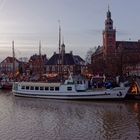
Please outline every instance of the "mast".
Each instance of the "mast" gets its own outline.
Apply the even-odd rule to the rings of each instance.
[[[61,79],[61,51],[60,53],[61,49],[60,51],[61,47],[61,31],[60,20],[58,21],[59,23],[59,56],[58,60],[59,58],[58,63],[58,72]]]
[[[39,54],[41,57],[41,41],[39,41]]]
[[[39,41],[39,55],[40,67],[40,71],[39,69],[40,73],[40,77],[41,76],[43,72],[43,67],[42,69],[43,65],[42,67],[43,63],[41,62],[43,62],[42,58],[41,49],[41,41]]]
[[[60,54],[61,42],[61,30],[60,21],[58,21],[59,23],[59,54]]]
[[[14,41],[12,41],[12,46],[13,58],[13,80],[15,80],[15,56],[14,45]]]

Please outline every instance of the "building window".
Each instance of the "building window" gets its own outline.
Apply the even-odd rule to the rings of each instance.
[[[55,66],[52,66],[52,70],[54,73],[55,69]]]
[[[58,67],[56,65],[55,67],[55,72],[59,71],[58,70]]]
[[[53,71],[52,70],[52,67],[50,65],[49,67],[49,72]]]

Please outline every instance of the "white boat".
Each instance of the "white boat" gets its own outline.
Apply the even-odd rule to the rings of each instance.
[[[110,89],[97,89],[99,90],[91,89],[89,91],[87,82],[83,79],[79,80],[73,80],[72,76],[71,76],[63,83],[45,83],[37,82],[39,83],[31,82],[15,82],[13,85],[12,91],[14,95],[18,96],[35,97],[44,98],[63,99],[121,99],[125,98],[126,95],[128,90],[128,87],[124,87],[122,86]]]

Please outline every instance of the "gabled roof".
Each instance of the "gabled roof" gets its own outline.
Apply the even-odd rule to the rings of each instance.
[[[75,64],[80,65],[85,65],[85,61],[79,56],[78,55],[74,55],[74,58]]]
[[[103,52],[103,46],[98,46],[98,47],[94,53],[92,54],[93,56],[98,54],[102,54]]]
[[[83,65],[81,64],[85,62],[84,61],[81,57],[77,55],[73,55],[72,53],[65,53],[63,57],[64,57],[63,60],[64,60],[63,65]],[[58,65],[59,58],[60,59],[62,59],[62,55],[61,55],[54,53],[54,55],[50,58],[46,64],[47,65]]]
[[[13,57],[8,56],[8,57],[4,59],[1,63],[7,62],[8,63],[13,63]],[[21,62],[15,58],[15,61],[19,63]]]
[[[116,48],[120,48],[119,47],[126,50],[140,50],[140,41],[116,41]]]

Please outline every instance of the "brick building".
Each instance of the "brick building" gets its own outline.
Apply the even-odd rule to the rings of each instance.
[[[29,69],[31,74],[34,75],[38,74],[42,74],[46,73],[46,64],[47,60],[48,60],[46,55],[44,55],[38,54],[40,55],[34,54],[36,55],[31,56],[29,60]]]
[[[93,54],[91,60],[92,60],[93,72],[95,74],[102,74],[114,76],[119,75],[128,74],[128,76],[130,72],[128,68],[128,67],[133,66],[133,67],[139,63],[140,59],[140,41],[117,41],[116,38],[116,29],[113,28],[113,21],[111,17],[111,13],[109,9],[108,9],[106,18],[105,23],[105,28],[103,31],[103,46],[99,46]]]
[[[6,74],[14,73],[13,72],[13,60],[14,60],[15,66],[15,71],[16,73],[19,69],[20,61],[15,58],[13,59],[13,57],[9,57],[9,56],[5,58],[0,64],[0,72]]]

